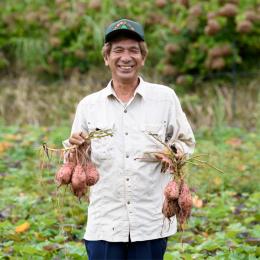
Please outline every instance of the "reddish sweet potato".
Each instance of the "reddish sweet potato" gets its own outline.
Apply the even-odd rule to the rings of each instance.
[[[86,166],[84,167],[86,175],[86,184],[87,186],[91,186],[95,184],[96,184],[99,179],[99,174],[97,170],[95,165],[91,162],[88,162]]]
[[[169,200],[173,200],[178,199],[179,195],[179,184],[175,181],[173,180],[169,182],[165,188],[164,191],[165,198]]]
[[[190,190],[188,186],[185,182],[182,182],[181,186],[180,193],[178,200],[178,204],[180,208],[180,213],[178,217],[178,220],[181,225],[185,223],[190,216],[191,212],[192,204],[192,196]]]
[[[165,217],[169,219],[175,215],[178,215],[180,209],[178,203],[178,201],[176,200],[169,200],[165,199],[163,205],[163,207],[162,212]]]
[[[74,163],[68,162],[69,163],[64,163],[57,172],[55,176],[55,180],[58,185],[66,185],[70,183],[72,175],[75,165]]]
[[[75,195],[80,198],[85,194],[86,190],[86,175],[83,166],[78,164],[75,168],[72,176],[71,183],[72,190],[74,194]]]

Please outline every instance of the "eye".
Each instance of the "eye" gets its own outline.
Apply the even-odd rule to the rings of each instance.
[[[134,48],[130,49],[131,52],[135,54],[139,54],[140,53],[140,49],[136,48]]]
[[[113,49],[113,52],[116,53],[122,53],[123,51],[123,49],[121,48],[117,48]]]

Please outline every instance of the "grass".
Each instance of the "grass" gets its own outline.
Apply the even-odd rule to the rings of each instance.
[[[53,179],[56,168],[54,163],[49,163],[46,169],[40,170],[40,163],[39,148],[42,142],[46,141],[53,146],[60,146],[62,140],[68,136],[70,131],[70,122],[64,125],[48,127],[27,126],[19,127],[0,124],[0,259],[81,259],[86,256],[82,238],[87,217],[86,213],[87,201],[80,202],[70,194],[68,189],[61,189],[57,192]],[[259,153],[260,143],[260,135],[259,130],[249,131],[237,128],[224,127],[220,128],[207,128],[196,131],[197,147],[196,154],[207,153],[205,160],[222,169],[225,173],[221,174],[209,168],[188,167],[189,181],[192,188],[195,205],[191,218],[183,233],[178,233],[170,238],[165,259],[257,259],[260,255],[259,247],[260,227],[259,223],[260,219],[259,208],[260,191],[258,186],[259,180],[260,157]]]
[[[52,84],[37,80],[32,77],[25,76],[16,79],[4,77],[0,82],[0,115],[7,124],[16,124],[59,125],[64,121],[73,119],[77,103],[85,96],[106,86],[110,78],[108,70],[99,68],[83,76],[75,73],[69,80],[54,82]],[[236,87],[236,96],[234,96],[233,87],[230,82],[220,80],[211,82],[211,81],[199,84],[196,89],[192,92],[184,88],[172,85],[171,83],[166,84],[175,89],[181,100],[182,105],[194,129],[205,127],[207,128],[215,126],[220,127],[224,125],[231,125],[252,130],[260,127],[260,95],[258,89],[260,82],[260,77],[255,77],[251,79],[237,79],[239,83]],[[144,77],[147,81],[163,83],[159,76],[146,72],[147,75],[155,75]]]

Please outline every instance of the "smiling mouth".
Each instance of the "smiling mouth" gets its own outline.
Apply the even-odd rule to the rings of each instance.
[[[130,70],[135,66],[129,66],[119,65],[118,67],[123,70],[126,71]]]

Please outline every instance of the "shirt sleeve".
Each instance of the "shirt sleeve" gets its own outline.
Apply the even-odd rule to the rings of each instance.
[[[175,145],[177,149],[181,150],[184,154],[190,155],[194,152],[195,144],[195,140],[193,132],[191,127],[184,112],[183,111],[179,100],[174,91],[172,95],[172,100],[169,111],[169,121],[167,129],[168,142],[169,144],[173,144]]]
[[[74,133],[80,133],[78,132],[88,133],[88,131],[86,121],[86,109],[84,108],[84,104],[81,102],[80,102],[77,107],[74,119],[71,130],[71,135]],[[63,146],[66,148],[72,145],[69,143],[69,139],[67,139],[63,141]]]

